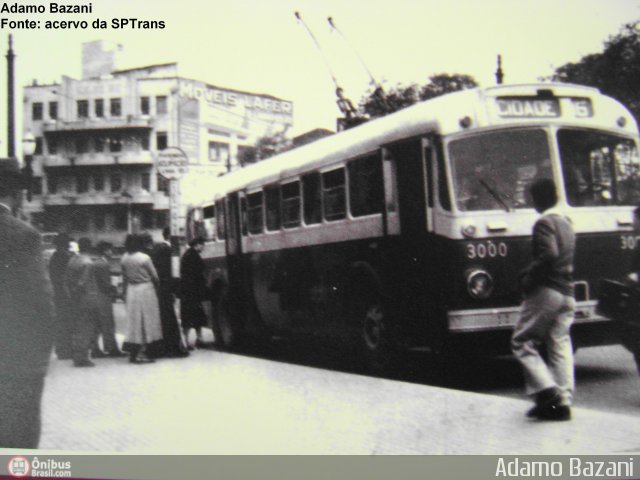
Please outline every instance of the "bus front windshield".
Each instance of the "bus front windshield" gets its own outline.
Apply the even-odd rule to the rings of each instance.
[[[526,192],[529,185],[538,178],[552,178],[548,137],[543,129],[521,129],[491,132],[463,138],[450,142],[448,148],[457,208],[461,211],[493,210],[500,209],[508,211],[521,208],[532,208],[532,203]]]
[[[636,145],[632,140],[614,134],[595,131],[572,129],[559,129],[557,137],[568,204],[576,207],[589,206],[620,205],[638,205],[640,201],[640,161]]]

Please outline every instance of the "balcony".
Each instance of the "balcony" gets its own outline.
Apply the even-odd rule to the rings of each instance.
[[[42,195],[42,204],[46,207],[80,205],[84,206],[123,205],[153,205],[155,209],[169,209],[169,198],[162,192],[150,192],[139,190],[140,191],[128,192],[129,196],[121,192],[90,192],[84,193],[64,192],[53,194],[48,194]]]
[[[143,165],[150,166],[154,164],[153,154],[149,151],[143,151],[139,152],[102,152],[98,153],[94,152],[81,154],[65,155],[49,155],[43,157],[43,164],[44,168],[63,167],[99,166],[120,165]]]
[[[89,118],[72,121],[68,121],[60,120],[43,122],[43,131],[50,134],[76,132],[88,132],[138,129],[152,129],[152,119],[132,116],[131,115],[115,118]]]

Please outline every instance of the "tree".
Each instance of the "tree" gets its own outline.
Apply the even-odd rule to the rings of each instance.
[[[249,164],[256,163],[282,152],[286,151],[292,148],[291,140],[286,138],[286,128],[285,130],[276,134],[268,134],[262,137],[258,138],[254,146],[243,148],[238,157],[239,165],[243,167]]]
[[[627,106],[632,112],[636,119],[640,121],[640,92],[638,88],[640,84],[640,21],[625,25],[617,35],[609,37],[604,43],[603,52],[586,55],[579,61],[575,63],[568,63],[556,69],[553,75],[549,79],[556,81],[586,85],[598,88],[601,92],[617,99]]]
[[[412,105],[422,100],[426,100],[452,92],[476,87],[477,83],[471,76],[462,74],[439,74],[429,77],[429,82],[421,87],[416,84],[406,86],[398,85],[384,92],[381,87],[369,91],[361,100],[359,105],[362,112],[372,118],[381,117]]]

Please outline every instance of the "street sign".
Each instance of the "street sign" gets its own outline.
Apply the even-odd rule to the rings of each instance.
[[[157,153],[156,165],[158,173],[168,180],[175,180],[179,179],[189,171],[188,158],[184,151],[178,147],[169,147]]]

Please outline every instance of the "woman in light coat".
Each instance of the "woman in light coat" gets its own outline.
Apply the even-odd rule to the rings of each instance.
[[[127,342],[130,355],[130,362],[137,364],[150,363],[154,361],[147,354],[147,349],[150,344],[162,340],[162,334],[158,298],[156,293],[159,283],[158,276],[151,259],[144,251],[144,238],[139,235],[128,235],[125,242],[126,252],[121,261],[126,303],[126,310],[129,323]]]

